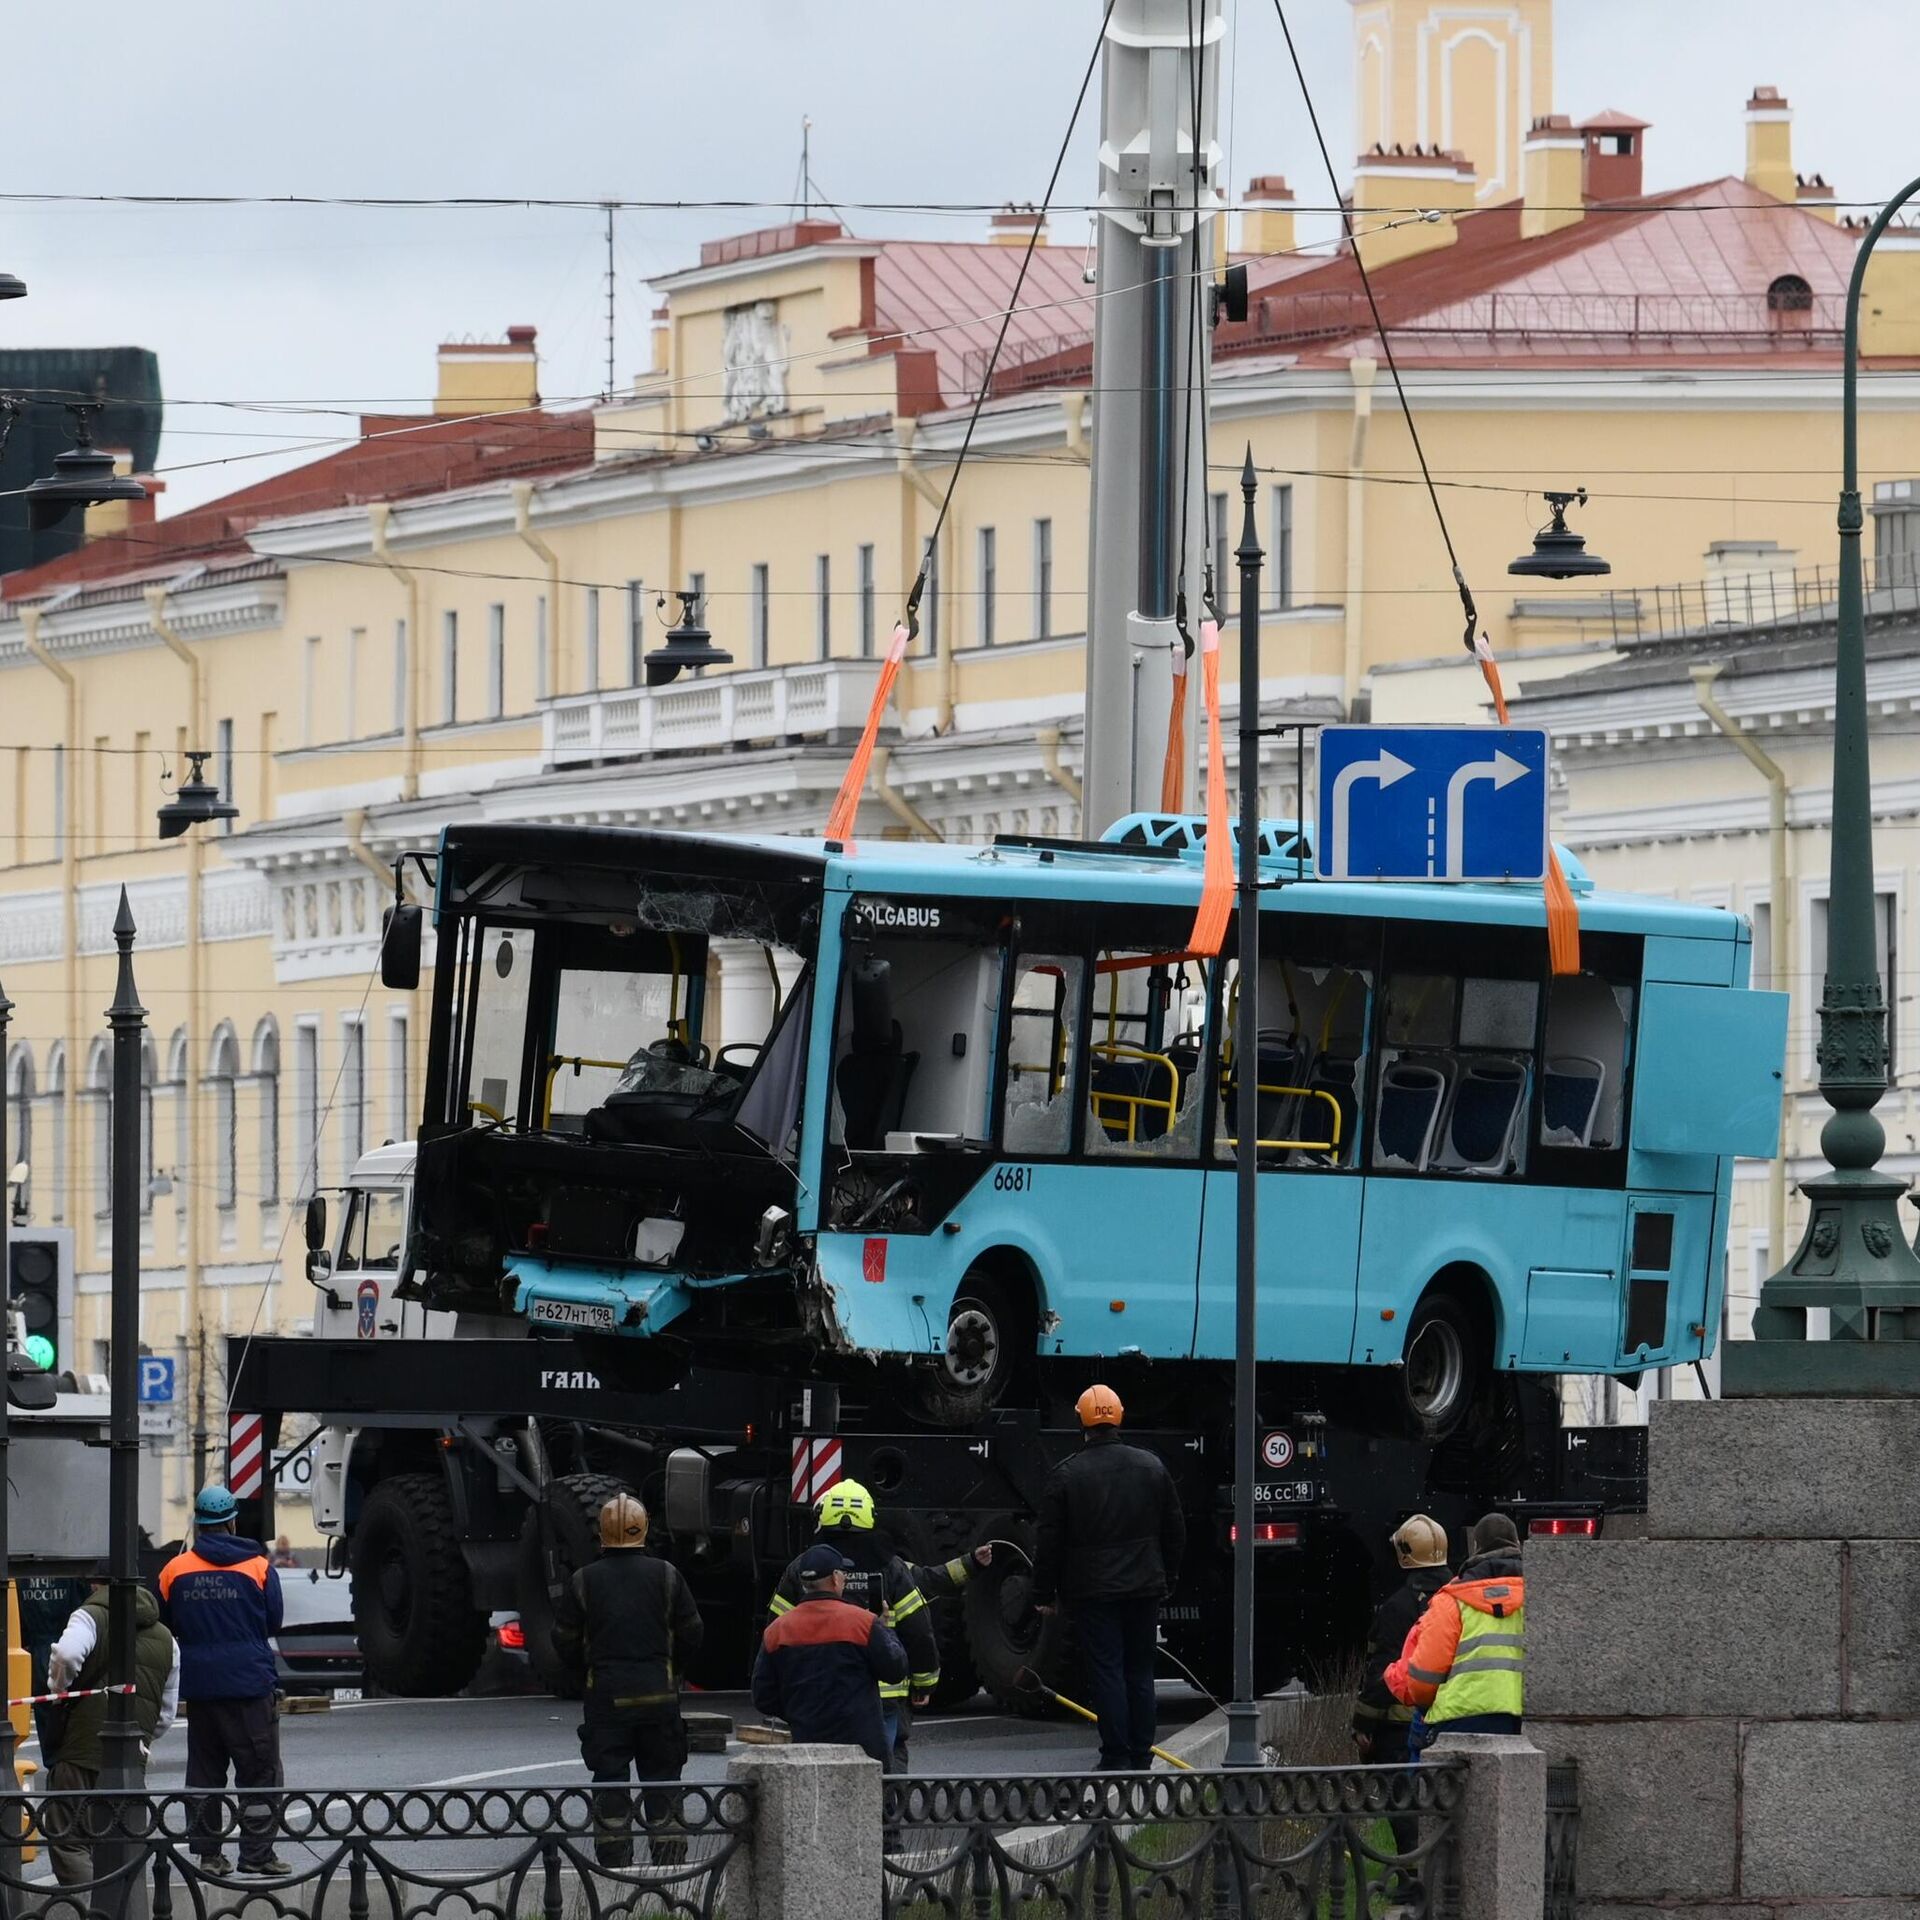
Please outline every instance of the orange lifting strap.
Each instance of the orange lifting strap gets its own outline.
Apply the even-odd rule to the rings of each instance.
[[[1186,702],[1188,644],[1183,633],[1172,654],[1171,668],[1173,677],[1166,752],[1163,767],[1161,809],[1163,813],[1178,814],[1184,811],[1185,793],[1184,711]]]
[[[1206,836],[1201,899],[1187,948],[1198,957],[1216,957],[1221,951],[1233,903],[1234,875],[1220,711],[1219,676],[1219,625],[1211,617],[1200,624],[1200,648],[1208,753],[1206,783]],[[1242,769],[1242,778],[1257,778],[1257,768]],[[1249,698],[1248,689],[1241,689],[1241,698]],[[1257,857],[1257,850],[1249,850],[1249,857]]]
[[[1581,969],[1578,907],[1559,861],[1558,852],[1549,837],[1547,867],[1544,890],[1551,973],[1558,975],[1577,975]],[[1477,636],[1472,646],[1493,700],[1497,717],[1501,725],[1511,724],[1498,668],[1485,636]]]
[[[880,723],[898,677],[913,630],[905,623],[896,625],[875,688],[870,711],[827,820],[823,837],[847,843],[852,839],[860,801],[865,790]]]

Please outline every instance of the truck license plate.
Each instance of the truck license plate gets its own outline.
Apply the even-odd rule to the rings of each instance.
[[[615,1328],[615,1308],[610,1304],[537,1299],[529,1307],[530,1318],[547,1324],[611,1331]]]
[[[1316,1488],[1311,1480],[1294,1481],[1270,1481],[1257,1483],[1253,1491],[1255,1506],[1280,1505],[1303,1505],[1314,1504]]]

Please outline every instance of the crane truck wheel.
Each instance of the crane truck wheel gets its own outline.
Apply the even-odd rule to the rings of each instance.
[[[558,1698],[579,1698],[585,1676],[560,1656],[553,1644],[555,1594],[577,1570],[599,1556],[598,1515],[604,1503],[618,1493],[634,1491],[613,1475],[582,1472],[556,1477],[548,1487],[547,1511],[552,1543],[551,1581],[542,1529],[542,1512],[537,1506],[529,1511],[522,1527],[516,1567],[516,1595],[530,1663],[542,1683]]]
[[[469,1570],[460,1545],[450,1491],[437,1473],[408,1473],[378,1483],[368,1497],[354,1532],[350,1556],[354,1622],[368,1676],[387,1692],[407,1696],[439,1696],[457,1693],[473,1678],[484,1652],[487,1620],[476,1608]]]
[[[981,1684],[969,1644],[966,1617],[967,1586],[955,1597],[930,1600],[929,1605],[940,1655],[940,1681],[931,1694],[933,1707],[944,1712],[965,1705],[976,1696]],[[968,1555],[980,1537],[973,1517],[963,1512],[942,1509],[923,1515],[910,1531],[912,1557],[923,1566],[941,1567],[953,1559]],[[971,1577],[978,1580],[985,1571],[975,1566]]]
[[[1052,1711],[1044,1697],[1022,1682],[1026,1673],[1036,1673],[1049,1685],[1072,1691],[1074,1668],[1062,1615],[1040,1616],[1032,1602],[1032,1556],[1036,1539],[1033,1523],[1023,1516],[998,1516],[981,1529],[979,1537],[996,1542],[991,1566],[976,1570],[964,1590],[967,1643],[979,1681],[1007,1711],[1038,1718]]]

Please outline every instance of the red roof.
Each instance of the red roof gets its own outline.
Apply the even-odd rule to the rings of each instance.
[[[541,474],[591,463],[593,455],[593,418],[589,409],[564,413],[536,411],[493,417],[363,415],[358,443],[178,515],[95,540],[72,553],[0,579],[0,594],[10,601],[36,597],[69,585],[118,577],[166,577],[188,565],[252,557],[245,535],[260,522],[378,501],[395,501],[446,492],[512,476]]]

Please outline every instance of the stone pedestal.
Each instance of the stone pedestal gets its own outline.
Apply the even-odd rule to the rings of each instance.
[[[1527,1733],[1550,1761],[1579,1761],[1582,1805],[1577,1885],[1582,1913],[1599,1920],[1681,1912],[1879,1920],[1920,1903],[1920,1853],[1908,1826],[1920,1775],[1920,1400],[1659,1402],[1653,1409],[1646,1539],[1535,1539],[1527,1545]]]
[[[794,1744],[786,1747],[751,1748],[729,1758],[727,1778],[756,1787],[756,1806],[750,1837],[729,1862],[722,1904],[728,1920],[844,1920],[879,1914],[882,1902],[881,1767],[857,1747]]]

